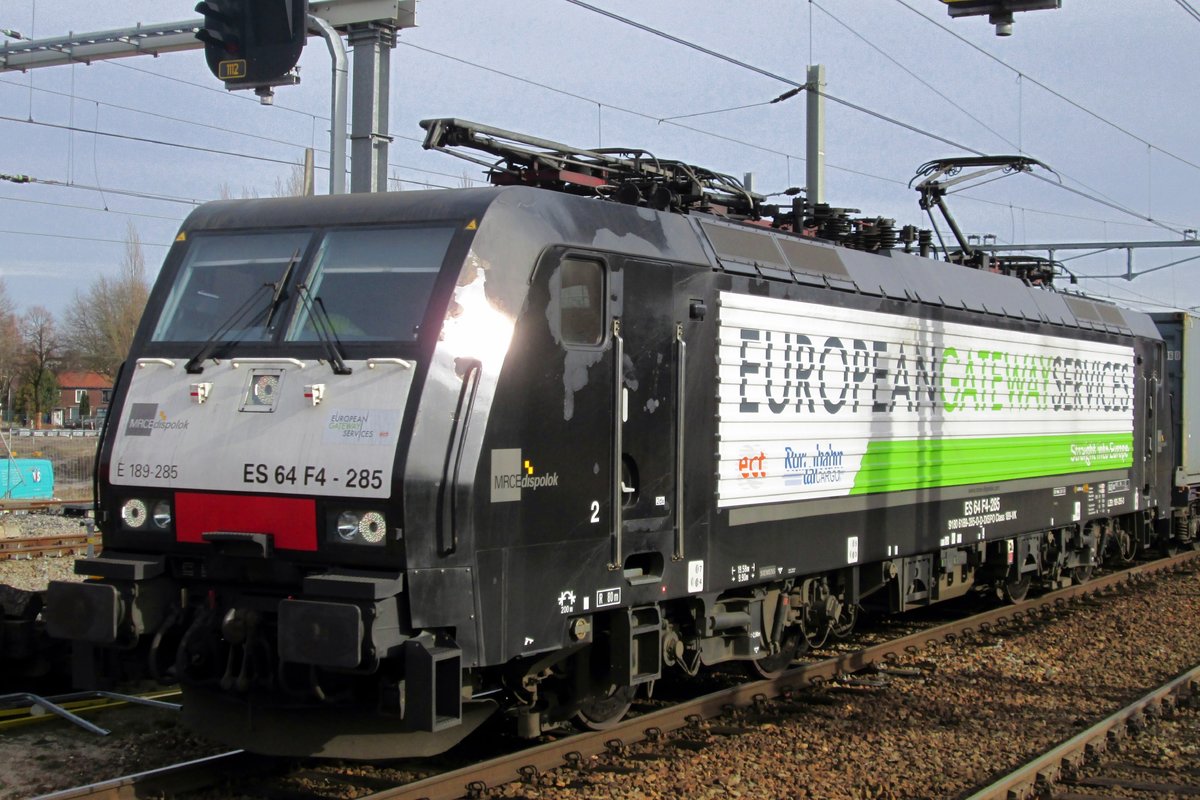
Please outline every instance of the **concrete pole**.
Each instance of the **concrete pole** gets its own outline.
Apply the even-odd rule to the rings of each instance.
[[[824,189],[824,165],[825,157],[824,136],[825,132],[824,117],[824,97],[820,94],[825,88],[825,69],[823,65],[813,65],[808,67],[807,76],[807,133],[806,156],[806,197],[810,207],[825,202]]]
[[[303,196],[312,196],[314,193],[314,148],[305,148],[303,170],[303,185],[302,192]]]

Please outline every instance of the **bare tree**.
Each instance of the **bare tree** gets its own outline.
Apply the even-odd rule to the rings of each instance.
[[[58,399],[58,384],[54,371],[61,348],[61,344],[53,315],[44,307],[36,306],[29,309],[20,319],[18,327],[21,348],[20,361],[21,365],[18,401],[27,415],[34,419],[35,425],[40,424],[41,415],[51,410]]]
[[[15,304],[8,295],[6,285],[0,277],[0,401],[3,405],[5,414],[11,415],[12,397],[19,368],[18,357],[21,351],[19,340],[18,323]]]
[[[299,197],[305,195],[305,170],[303,158],[300,161],[293,163],[286,176],[279,176],[275,178],[272,192],[265,196],[272,197]],[[239,194],[235,193],[233,187],[227,182],[222,182],[218,187],[218,197],[223,200],[236,199],[258,199],[262,196],[257,188],[243,185]]]
[[[286,177],[275,177],[274,197],[300,197],[305,195],[305,169],[303,160],[292,166]]]
[[[220,200],[239,199],[257,199],[259,196],[258,191],[248,186],[243,185],[240,195],[235,195],[231,187],[228,182],[222,182],[218,188],[218,196]]]
[[[119,272],[115,277],[99,276],[85,293],[76,292],[73,303],[65,315],[65,344],[81,367],[112,377],[128,353],[135,332],[148,298],[149,289],[142,246],[136,228],[130,222],[127,233],[125,252]]]

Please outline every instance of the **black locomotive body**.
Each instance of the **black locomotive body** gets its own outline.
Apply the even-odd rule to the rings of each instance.
[[[189,216],[166,260],[116,391],[98,465],[98,512],[105,552],[78,565],[91,581],[53,584],[47,614],[53,632],[95,649],[144,647],[157,674],[183,684],[187,719],[213,736],[258,751],[378,758],[441,752],[501,708],[528,734],[571,719],[599,727],[620,717],[636,690],[670,671],[742,659],[765,674],[783,668],[805,643],[848,629],[863,602],[909,610],[983,586],[1019,600],[1031,582],[1082,581],[1102,556],[1194,530],[1172,520],[1175,447],[1162,340],[1149,316],[894,250],[872,254],[716,216],[677,213],[520,187],[210,203]]]

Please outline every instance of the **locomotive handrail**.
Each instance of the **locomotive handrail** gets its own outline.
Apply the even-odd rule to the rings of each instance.
[[[165,358],[139,358],[136,362],[138,368],[143,368],[148,365],[153,364],[157,364],[166,366],[173,369],[176,363],[172,360]]]
[[[685,370],[687,345],[684,336],[682,323],[677,323],[676,328],[677,369],[676,420],[675,517],[676,526],[674,560],[681,560],[684,556],[684,471],[686,374]]]
[[[620,319],[614,318],[612,322],[612,331],[614,346],[614,388],[613,453],[612,515],[613,519],[613,561],[609,565],[610,570],[620,569],[622,565],[623,495],[623,445],[624,403],[623,394],[624,384],[623,375],[624,343],[620,334],[621,326]]]
[[[307,363],[299,359],[288,357],[239,357],[231,361],[231,364],[234,369],[240,368],[241,364],[290,364],[295,366],[300,369],[306,368]]]
[[[369,358],[366,363],[368,369],[374,369],[379,365],[388,364],[397,365],[406,370],[414,368],[415,361],[398,358],[383,357],[385,358]]]
[[[457,492],[460,470],[470,417],[477,392],[483,364],[477,359],[466,358],[459,360],[459,366],[462,371],[462,382],[453,418],[452,429],[443,469],[441,489],[439,499],[439,552],[444,555],[454,552],[457,546]]]

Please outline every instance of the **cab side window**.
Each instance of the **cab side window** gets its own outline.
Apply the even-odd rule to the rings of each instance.
[[[602,262],[584,259],[568,258],[560,263],[560,294],[559,301],[562,342],[569,345],[598,345],[604,340],[604,267]]]

